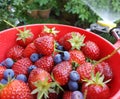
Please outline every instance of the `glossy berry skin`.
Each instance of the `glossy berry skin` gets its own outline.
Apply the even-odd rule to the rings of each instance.
[[[38,68],[33,70],[32,70],[29,76],[28,81],[29,85],[32,90],[36,88],[33,83],[34,82],[39,81],[37,80],[45,81],[47,77],[49,83],[50,81],[51,83],[52,79],[49,73],[46,71],[40,68]],[[41,75],[42,75],[42,76],[41,77]]]
[[[70,56],[70,60],[68,61],[72,62],[70,63],[75,62],[80,65],[84,63],[85,61],[85,57],[83,53],[81,52],[83,51],[77,50],[71,50],[70,52],[69,50]]]
[[[16,76],[16,79],[19,80],[26,82],[27,82],[27,78],[26,75],[22,74],[20,74]]]
[[[56,93],[49,93],[48,96],[49,98],[47,99],[60,99],[59,95]]]
[[[70,80],[75,81],[76,81],[80,80],[80,76],[77,71],[73,70],[74,71],[71,71],[69,76],[70,78]]]
[[[9,77],[10,80],[11,79],[15,76],[14,71],[11,69],[6,69],[4,72],[4,77],[7,81]]]
[[[32,63],[29,58],[23,58],[15,62],[12,68],[14,70],[15,74],[15,75],[22,74],[28,75],[28,67],[32,65]]]
[[[113,78],[113,74],[112,70],[110,66],[107,62],[103,62],[99,63],[95,68],[95,71],[96,73],[99,72],[104,75],[105,79],[104,78],[105,81]]]
[[[17,80],[14,80],[8,84],[1,90],[0,99],[33,99],[33,97],[29,88],[27,84],[21,81]]]
[[[55,64],[57,64],[61,62],[62,62],[62,58],[61,54],[57,54],[54,56],[54,60]]]
[[[6,69],[6,67],[4,66],[0,66],[0,80],[3,79],[3,74]]]
[[[68,51],[69,50],[73,47],[72,46],[70,42],[68,40],[72,39],[72,36],[73,32],[71,32],[66,34],[59,40],[59,42],[65,49],[66,50]],[[76,32],[74,32],[76,35],[80,36],[80,33]]]
[[[14,59],[12,60],[17,60],[22,58],[24,56],[22,56],[24,48],[18,45],[16,45],[11,48],[9,50],[7,54],[7,57]]]
[[[78,90],[78,88],[79,86],[77,82],[69,80],[71,81],[68,82],[68,86],[69,90],[74,91]]]
[[[53,58],[50,54],[50,56],[45,56],[41,57],[38,61],[35,62],[35,65],[39,68],[41,68],[45,70],[50,73],[52,70],[54,66],[54,63]]]
[[[71,99],[72,91],[64,91],[62,99]]]
[[[0,82],[2,84],[7,84],[9,82],[5,79],[1,79]]]
[[[33,53],[32,55],[31,53],[30,59],[32,62],[36,62],[39,58],[39,54],[35,53]]]
[[[36,39],[35,40],[34,42],[35,46],[40,54],[45,55],[51,55],[53,53],[54,49],[54,38],[50,36],[43,36],[41,37],[40,37]]]
[[[66,61],[64,61],[60,63],[55,66],[52,71],[54,77],[57,82],[62,86],[62,85],[66,85],[68,83],[69,79],[69,75],[72,69],[72,64],[71,66],[70,62]]]
[[[23,52],[23,56],[26,57],[30,58],[31,54],[36,53],[37,53],[37,50],[34,44],[35,43],[31,43],[29,44],[25,47],[25,48]]]
[[[32,66],[28,67],[28,73],[29,73],[33,70],[37,68],[38,67],[34,65],[30,65]]]
[[[56,49],[62,51],[64,51],[64,47],[58,43],[57,42],[57,46]]]
[[[68,51],[64,51],[62,54],[61,52],[62,58],[64,61],[68,61],[70,59],[70,55]]]
[[[91,77],[91,72],[95,72],[93,71],[95,70],[92,71],[92,64],[88,62],[86,62],[77,67],[76,71],[77,71],[81,78],[82,79],[86,79],[84,78],[90,79]]]
[[[105,84],[102,86],[94,84],[87,86],[85,82],[82,86],[82,91],[84,94],[85,90],[87,91],[86,98],[87,99],[109,99],[110,94],[110,90],[108,86]]]
[[[85,55],[87,57],[93,60],[95,60],[99,59],[100,51],[99,47],[98,46],[95,42],[91,41],[87,41],[85,42],[85,46],[83,46],[81,50],[82,50],[82,51]]]
[[[12,67],[14,63],[13,59],[9,58],[7,58],[4,60],[4,64],[7,68],[11,68]]]
[[[71,98],[72,99],[84,99],[83,93],[82,93],[79,91],[73,91]]]

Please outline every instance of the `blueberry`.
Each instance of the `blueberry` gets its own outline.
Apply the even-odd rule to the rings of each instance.
[[[39,58],[39,54],[35,53],[34,53],[30,56],[30,60],[33,62],[36,62]]]
[[[12,79],[14,76],[14,71],[11,69],[6,69],[3,74],[5,79],[8,80],[8,79]]]
[[[73,81],[70,80],[68,83],[68,87],[71,91],[75,91],[78,90],[79,85],[78,84],[77,82]]]
[[[5,79],[1,79],[0,82],[2,84],[7,84],[8,81]]]
[[[60,45],[58,45],[57,48],[58,50],[63,51],[64,51],[64,47]]]
[[[28,67],[28,72],[29,74],[32,70],[38,68],[34,65],[30,65],[32,66]]]
[[[61,54],[58,54],[54,56],[54,60],[55,64],[57,64],[61,62],[62,62]]]
[[[76,81],[80,80],[80,77],[77,71],[73,70],[74,71],[71,71],[69,76],[72,81]]]
[[[71,99],[84,99],[84,98],[83,94],[79,91],[73,91],[71,97]]]
[[[26,82],[27,82],[27,78],[26,75],[22,74],[18,74],[20,75],[17,75],[16,79],[19,80]]]
[[[9,58],[7,58],[4,60],[4,64],[7,68],[11,68],[12,67],[14,63],[13,59]]]
[[[65,60],[65,61],[70,59],[70,55],[68,51],[64,51],[62,54],[62,59]]]

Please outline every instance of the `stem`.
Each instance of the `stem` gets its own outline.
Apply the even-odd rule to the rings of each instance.
[[[9,22],[5,20],[3,20],[3,21],[14,28],[20,32],[23,32],[20,30]]]
[[[99,65],[98,64],[111,57],[116,53],[117,53],[118,50],[120,50],[120,46],[119,48],[115,49],[113,52],[102,58],[94,64],[93,69],[94,71],[95,66]]]

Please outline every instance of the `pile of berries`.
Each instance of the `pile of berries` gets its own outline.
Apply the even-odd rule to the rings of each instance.
[[[80,33],[76,31],[69,32],[62,36],[62,38],[56,39],[57,33],[59,33],[60,32],[55,29],[55,27],[51,28],[44,26],[43,31],[37,35],[39,36],[35,38],[33,33],[29,30],[25,30],[23,31],[19,30],[19,32],[17,35],[16,41],[16,45],[12,46],[8,51],[8,53],[6,53],[7,58],[0,62],[0,99],[108,99],[110,96],[110,92],[109,83],[111,79],[112,81],[113,76],[111,68],[107,62],[107,61],[98,62],[101,57],[100,56],[100,50],[98,45],[94,42],[90,40],[85,40],[85,36]]]

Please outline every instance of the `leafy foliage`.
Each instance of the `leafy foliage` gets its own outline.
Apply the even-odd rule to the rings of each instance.
[[[18,24],[20,19],[24,19],[26,17],[22,16],[26,13],[28,6],[26,6],[26,4],[24,0],[0,0],[0,14],[1,12],[0,17],[0,25],[3,21],[4,20],[8,20],[9,21],[15,25],[17,25]]]
[[[77,14],[79,19],[82,21],[86,21],[87,20],[89,22],[95,22],[97,17],[84,3],[80,0],[70,0],[66,3],[65,8],[65,10],[69,12],[69,13],[76,14]]]
[[[110,11],[113,15],[112,11],[113,12],[118,12],[113,14],[116,14],[117,14],[116,16],[118,17],[118,13],[119,14],[120,14],[120,0],[68,0],[66,4],[65,5],[65,10],[70,13],[75,14],[77,14],[79,19],[84,22],[85,21],[86,21],[87,19],[88,23],[94,22],[98,19],[99,19],[101,18],[92,11],[93,10],[92,7],[93,7],[97,8],[95,10],[97,9],[98,12],[99,10],[102,11],[104,10],[105,11],[103,12],[108,11],[108,14]],[[90,5],[91,6],[91,10],[88,6],[86,5]]]

